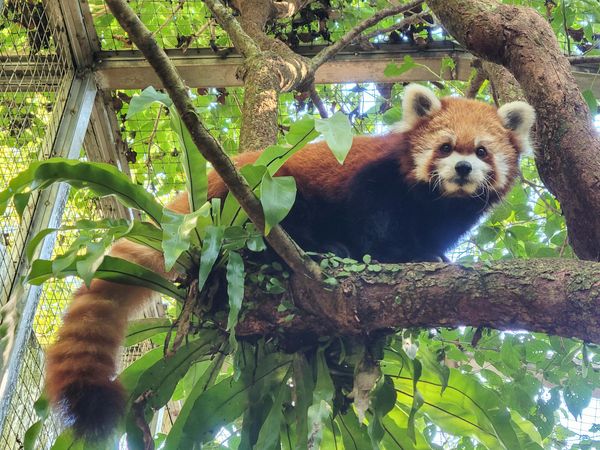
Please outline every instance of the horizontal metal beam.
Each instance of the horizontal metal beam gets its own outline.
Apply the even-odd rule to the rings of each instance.
[[[324,64],[316,73],[316,84],[352,82],[409,82],[413,81],[468,80],[471,72],[472,55],[452,42],[433,42],[426,48],[415,50],[414,46],[403,44],[382,44],[374,48],[366,49],[354,46],[348,47],[332,60]],[[190,88],[221,87],[230,87],[241,86],[242,82],[237,76],[237,72],[243,62],[243,58],[232,49],[221,49],[218,55],[210,49],[190,49],[185,52],[178,50],[167,50],[168,54],[186,83]],[[142,89],[148,86],[163,87],[159,79],[138,50],[107,51],[98,52],[95,70],[101,88],[110,90],[121,89]],[[573,72],[581,90],[591,89],[600,99],[600,83],[595,82],[598,74],[594,71],[587,72],[582,66],[576,66]],[[384,77],[384,70],[391,63],[400,64],[408,54],[420,65],[398,76],[392,77]],[[322,46],[300,47],[296,52],[310,58],[323,48]],[[446,67],[442,72],[443,57],[453,58],[456,68],[452,71]]]
[[[316,83],[321,84],[349,82],[384,82],[440,80],[435,74],[440,74],[442,79],[467,79],[470,72],[471,55],[451,42],[435,42],[425,49],[416,52],[414,46],[402,44],[384,44],[368,49],[352,46],[339,53],[334,59],[324,64],[316,73]],[[244,59],[232,49],[220,50],[218,55],[210,49],[190,49],[185,52],[178,50],[171,50],[167,52],[187,85],[192,88],[205,87],[227,87],[242,86],[242,81],[237,77],[237,73]],[[158,77],[139,51],[99,52],[96,71],[100,87],[104,89],[140,89],[149,86],[162,87]],[[391,62],[400,63],[409,54],[418,63],[424,65],[415,68],[397,77],[384,77],[384,70]],[[310,58],[319,52],[324,46],[300,47],[297,53]],[[443,57],[450,57],[457,63],[454,72],[447,69],[441,71]]]

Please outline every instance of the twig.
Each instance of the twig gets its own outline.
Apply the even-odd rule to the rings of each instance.
[[[186,52],[193,41],[199,37],[211,24],[213,19],[209,19],[193,34],[187,38],[186,42],[181,46],[182,53],[186,53]]]
[[[191,322],[191,315],[196,305],[198,294],[198,280],[194,278],[189,288],[187,297],[182,311],[177,320],[177,328],[176,335],[171,348],[169,348],[168,343],[172,329],[170,330],[166,340],[165,351],[165,356],[168,357],[172,356],[178,349],[189,331]]]
[[[410,16],[391,26],[384,28],[376,30],[361,37],[361,39],[368,40],[380,35],[392,32],[411,24],[417,21],[427,15],[432,13],[428,11],[423,11],[423,12]]]
[[[155,36],[166,26],[171,22],[179,10],[181,10],[186,0],[179,0],[179,3],[169,16],[156,30],[152,32],[152,35]]]
[[[194,143],[202,154],[220,176],[246,213],[259,230],[264,230],[264,213],[260,203],[221,146],[209,132],[198,117],[196,109],[189,96],[188,91],[172,62],[125,0],[105,0],[113,14],[132,39],[154,69],[171,98],[182,120],[189,131]],[[265,238],[274,250],[289,266],[293,271],[315,280],[320,280],[321,274],[319,266],[306,255],[285,232],[280,226],[275,226]]]
[[[314,84],[310,85],[309,92],[311,100],[316,107],[319,112],[320,116],[324,119],[329,117],[329,113],[322,100],[316,90]]]
[[[141,394],[138,398],[133,401],[132,408],[135,424],[141,431],[143,436],[144,450],[155,450],[154,442],[151,431],[145,417],[144,411],[147,400],[154,395],[150,389]]]
[[[348,45],[355,39],[365,30],[373,26],[385,18],[394,15],[410,10],[423,3],[423,0],[415,0],[409,3],[395,6],[381,10],[359,24],[349,31],[342,37],[338,41],[322,50],[316,55],[312,59],[310,64],[311,70],[315,71],[324,63],[331,59],[340,51]]]
[[[522,177],[522,181],[526,184],[531,187],[545,206],[554,213],[560,216],[562,216],[562,212],[557,209],[552,205],[548,203],[546,199],[543,197],[543,193],[538,190],[538,185],[537,185]]]
[[[256,43],[242,28],[239,22],[223,4],[218,0],[204,0],[204,2],[223,29],[228,33],[235,47],[246,59],[257,55],[261,53],[259,46]]]

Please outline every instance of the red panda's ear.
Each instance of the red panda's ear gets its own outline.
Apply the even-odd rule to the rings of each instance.
[[[440,101],[431,90],[423,86],[416,84],[410,84],[405,88],[403,102],[403,109],[402,128],[406,130],[410,128],[417,120],[423,117],[428,116],[441,109],[442,106]]]
[[[522,141],[524,149],[527,149],[531,146],[529,140],[531,128],[533,125],[536,116],[533,107],[527,103],[522,101],[517,101],[508,103],[500,107],[497,112],[505,128],[506,128],[514,132]]]

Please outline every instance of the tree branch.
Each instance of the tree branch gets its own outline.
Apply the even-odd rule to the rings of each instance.
[[[240,24],[237,20],[223,4],[218,0],[204,0],[204,2],[223,29],[227,32],[235,47],[246,59],[260,54],[261,50],[255,42],[242,28]]]
[[[447,30],[464,46],[475,55],[504,66],[513,74],[523,90],[528,101],[536,110],[538,116],[536,132],[538,141],[536,163],[541,177],[547,187],[560,201],[566,220],[570,242],[576,254],[583,259],[600,260],[600,196],[597,191],[600,184],[600,139],[592,123],[592,117],[573,76],[569,62],[562,53],[552,29],[545,19],[532,9],[501,4],[495,0],[429,0],[428,4]]]
[[[534,259],[504,261],[467,267],[437,263],[417,263],[397,265],[382,265],[382,272],[365,272],[344,278],[340,289],[334,291],[322,291],[316,299],[303,286],[303,281],[292,278],[286,294],[279,296],[267,294],[255,286],[246,286],[246,300],[254,305],[245,314],[236,331],[239,336],[273,334],[283,330],[283,335],[297,339],[298,335],[364,335],[380,330],[415,327],[432,327],[483,326],[506,330],[522,329],[576,338],[600,344],[600,263],[575,260]],[[289,300],[290,293],[297,309],[278,312],[277,307],[282,299]],[[296,315],[289,321],[290,312]]]
[[[293,16],[313,1],[314,0],[290,0],[286,1],[274,1],[273,4],[275,11],[275,18],[278,19],[288,18]]]
[[[600,56],[572,56],[567,58],[569,62],[573,65],[584,64],[595,64],[600,63]]]
[[[414,8],[422,3],[424,0],[415,0],[409,3],[384,9],[376,13],[353,28],[333,44],[325,48],[312,58],[310,65],[313,72],[317,70],[321,65],[331,59],[340,51],[348,45],[355,39],[365,30],[375,25],[383,19],[393,15],[399,14]],[[406,19],[406,24],[415,19],[410,17]]]
[[[220,145],[204,126],[198,117],[194,106],[188,94],[187,89],[169,58],[134,12],[128,5],[126,0],[105,0],[116,18],[135,44],[140,49],[163,83],[198,149],[221,177],[250,219],[260,230],[264,230],[264,215],[262,207],[245,180],[239,173]],[[311,279],[320,279],[320,269],[290,238],[280,226],[275,226],[266,238],[275,251],[290,267],[295,272]]]

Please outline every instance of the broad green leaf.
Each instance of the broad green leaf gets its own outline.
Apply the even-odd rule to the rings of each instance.
[[[294,410],[295,415],[296,437],[297,440],[295,448],[300,449],[308,448],[308,410],[313,401],[314,382],[311,368],[306,359],[306,356],[299,352],[294,354],[293,369],[293,376],[296,398],[296,404]]]
[[[387,125],[391,125],[395,123],[400,122],[402,119],[402,112],[401,108],[397,107],[393,107],[389,109],[382,115],[383,122]]]
[[[396,394],[393,381],[389,376],[382,376],[379,381],[371,393],[370,400],[370,408],[372,412],[372,417],[369,423],[368,430],[372,445],[374,449],[379,448],[379,444],[383,439],[385,432],[382,423],[382,419],[393,409],[396,402]]]
[[[598,102],[594,94],[590,89],[587,89],[582,92],[582,94],[592,114],[597,114],[598,108]]]
[[[256,368],[253,379],[248,384],[243,377],[235,382],[233,377],[228,377],[199,395],[190,406],[189,413],[185,415],[186,420],[177,431],[182,430],[176,434],[178,442],[168,436],[166,450],[185,449],[192,449],[197,444],[203,443],[215,436],[221,428],[241,416],[248,407],[248,397],[247,393],[253,383],[262,381],[265,377],[274,377],[280,381],[285,373],[280,371],[290,365],[291,359],[279,354],[272,354],[260,361]],[[192,394],[186,405],[192,400]]]
[[[287,384],[289,369],[287,374],[284,376],[280,384],[268,415],[261,428],[255,446],[256,449],[273,450],[278,450],[281,448],[280,443],[280,430],[283,419],[283,414],[282,409],[285,396],[289,391]]]
[[[593,392],[593,388],[588,381],[581,378],[574,378],[565,386],[563,394],[565,402],[569,411],[576,419],[581,416],[583,409],[589,405]]]
[[[85,188],[89,189],[96,194],[102,196],[113,195],[126,206],[138,209],[147,213],[157,223],[162,214],[162,207],[149,192],[142,187],[134,183],[115,167],[109,164],[100,163],[82,162],[60,158],[51,158],[51,159],[31,163],[28,168],[11,180],[6,190],[0,193],[0,215],[4,212],[10,199],[28,189],[32,190],[43,189],[57,182],[65,182],[78,189]]]
[[[335,422],[337,422],[342,435],[345,450],[364,450],[372,448],[371,441],[368,432],[367,427],[360,424],[359,421],[352,408],[349,408],[345,414],[339,415],[335,418]]]
[[[163,231],[162,248],[164,254],[165,266],[165,271],[170,271],[173,267],[181,255],[189,249],[192,243],[199,245],[201,236],[197,231],[197,226],[203,229],[211,223],[210,212],[210,203],[205,203],[202,207],[196,211],[188,214],[180,214],[164,208],[161,222]]]
[[[401,75],[408,71],[417,66],[415,62],[413,57],[409,55],[406,55],[403,60],[403,63],[399,66],[394,63],[388,64],[384,71],[384,75],[387,77],[396,77]]]
[[[315,128],[315,119],[309,116],[305,116],[292,124],[286,136],[286,143],[273,145],[266,148],[255,162],[254,166],[265,166],[271,175],[275,175],[280,168],[284,165],[287,160],[308,143],[318,137],[319,135]]]
[[[189,416],[194,412],[193,407],[198,399],[209,387],[213,386],[216,378],[225,359],[222,355],[218,355],[213,361],[200,378],[196,382],[193,388],[186,399],[181,410],[178,415],[171,429],[166,438],[164,450],[178,450],[182,448],[180,444],[183,437],[182,433],[188,421],[194,419]]]
[[[418,359],[413,359],[413,370],[412,385],[413,399],[408,419],[408,434],[414,444],[416,441],[415,424],[416,412],[424,405],[424,399],[423,397],[417,388],[417,384],[422,374],[422,365]]]
[[[200,293],[206,282],[220,251],[224,232],[223,227],[211,226],[206,226],[206,233],[205,238],[202,244],[202,248],[198,281],[198,290]]]
[[[425,371],[431,373],[435,373],[440,381],[442,389],[440,390],[442,395],[447,386],[450,373],[449,368],[445,365],[440,363],[432,351],[426,346],[420,346],[418,350],[418,354],[423,366]]]
[[[122,284],[146,287],[153,290],[167,295],[180,301],[184,301],[186,294],[185,290],[178,287],[154,272],[139,265],[122,259],[109,256],[105,256],[103,261],[94,274],[94,278],[96,278]],[[25,280],[27,282],[34,285],[39,285],[51,278],[62,278],[78,274],[76,268],[75,264],[71,264],[59,273],[53,273],[52,261],[39,259],[33,262],[31,269]]]
[[[38,438],[43,426],[43,420],[38,420],[31,425],[27,430],[24,435],[22,446],[21,448],[24,450],[34,450],[39,447],[37,447],[37,442]]]
[[[128,323],[127,332],[123,346],[128,347],[138,343],[158,334],[167,332],[172,328],[173,324],[171,320],[167,318],[145,318],[143,319],[135,320]]]
[[[272,177],[267,171],[262,178],[260,200],[263,207],[265,218],[265,236],[269,233],[271,229],[285,218],[293,206],[296,196],[296,183],[293,177],[286,176],[284,177]]]
[[[342,165],[352,145],[353,136],[352,133],[352,127],[348,118],[343,112],[339,111],[332,116],[326,119],[316,119],[315,124],[315,129],[323,134],[328,146],[340,164]]]
[[[320,445],[326,420],[329,418],[332,412],[332,404],[334,388],[325,357],[323,348],[320,348],[317,352],[315,359],[316,369],[316,380],[315,387],[313,391],[313,399],[312,404],[308,410],[308,428],[309,432],[308,441],[308,449],[318,449]]]
[[[146,407],[157,409],[163,406],[170,398],[177,384],[194,363],[210,358],[221,344],[218,331],[203,329],[198,339],[192,340],[178,348],[174,355],[161,358],[141,373],[136,385],[131,391],[131,398],[135,399],[144,392],[150,391],[154,394],[146,402]]]
[[[229,308],[227,326],[227,330],[230,334],[229,341],[234,352],[237,347],[237,342],[235,332],[235,328],[237,324],[239,313],[241,308],[244,295],[244,263],[239,253],[230,251],[229,254],[226,273],[228,298],[229,298]]]
[[[171,106],[170,113],[171,126],[178,136],[181,150],[181,159],[186,177],[187,192],[189,193],[190,211],[193,212],[198,210],[206,203],[208,182],[207,174],[206,161],[204,157],[200,152],[194,142],[187,128],[175,108]]]
[[[106,248],[107,248],[112,239],[107,239],[102,242],[90,242],[87,246],[87,252],[79,258],[76,263],[76,269],[79,277],[84,281],[85,285],[89,287],[96,271],[104,260]]]
[[[149,86],[138,95],[133,96],[129,104],[126,118],[129,119],[140,112],[146,110],[149,105],[155,102],[160,103],[168,108],[173,104],[168,94],[157,91],[153,86]]]

